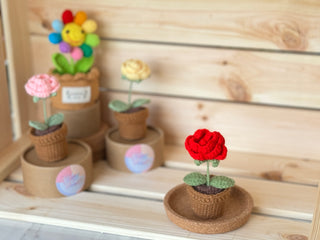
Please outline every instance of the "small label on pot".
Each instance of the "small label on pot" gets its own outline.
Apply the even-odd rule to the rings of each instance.
[[[153,150],[149,145],[145,144],[138,144],[131,147],[126,151],[125,158],[125,163],[127,167],[131,172],[136,173],[140,173],[148,171],[152,166],[153,164],[155,155]]]
[[[85,86],[87,87],[63,87],[62,90],[62,102],[65,103],[86,103],[90,102],[91,96],[91,87],[89,86]]]
[[[86,176],[84,168],[80,165],[75,164],[69,166],[65,168],[60,171],[56,178],[56,186],[58,190],[62,195],[69,196],[73,195],[80,192],[82,189],[84,185]]]

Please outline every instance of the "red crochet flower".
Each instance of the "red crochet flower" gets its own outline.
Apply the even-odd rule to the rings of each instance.
[[[225,140],[223,136],[218,132],[214,131],[213,133],[206,129],[198,129],[194,134],[187,137],[185,141],[185,147],[193,159],[201,161],[210,160],[222,160],[226,158],[227,153],[227,149],[224,144],[225,144]]]

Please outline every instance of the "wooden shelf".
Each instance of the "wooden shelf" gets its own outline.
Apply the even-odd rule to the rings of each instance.
[[[241,171],[233,173],[236,183],[246,189],[253,197],[255,205],[252,216],[247,224],[240,229],[221,235],[200,235],[183,230],[170,222],[165,213],[162,201],[167,191],[181,183],[183,176],[191,171],[183,168],[191,168],[192,162],[184,156],[182,147],[172,146],[166,146],[166,166],[141,174],[130,174],[114,170],[109,167],[106,161],[100,161],[94,164],[94,181],[89,190],[72,197],[55,199],[42,199],[31,196],[23,189],[21,169],[14,171],[0,186],[0,217],[13,220],[18,220],[93,231],[152,239],[285,239],[295,239],[292,237],[307,237],[311,230],[313,214],[317,196],[317,186],[278,181],[270,181]],[[229,169],[226,162],[221,164],[223,170],[218,173],[227,172],[231,173],[236,170]],[[245,153],[241,153],[241,159],[246,159]],[[233,162],[233,158],[231,153],[229,161]],[[248,154],[247,159],[253,158]],[[235,158],[240,157],[235,153]],[[275,160],[269,157],[270,161]]]

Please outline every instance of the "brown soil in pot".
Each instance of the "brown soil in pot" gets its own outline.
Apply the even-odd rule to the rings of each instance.
[[[205,184],[201,185],[192,187],[197,191],[197,192],[209,195],[214,195],[219,193],[225,190],[226,189],[220,189],[212,186],[208,186]]]
[[[58,124],[60,125],[55,125],[50,127],[45,130],[41,130],[35,129],[31,133],[36,136],[42,136],[55,131],[62,127],[62,124]]]

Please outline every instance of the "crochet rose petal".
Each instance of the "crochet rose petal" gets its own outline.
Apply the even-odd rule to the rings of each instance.
[[[59,82],[57,81],[55,77],[45,74],[39,74],[41,75],[36,75],[30,78],[25,85],[25,89],[26,91],[29,95],[41,98],[45,98],[49,97],[52,93],[56,92],[60,86]]]
[[[206,160],[211,160],[215,159],[218,160],[224,160],[227,154],[227,149],[224,144],[225,144],[225,140],[223,136],[218,132],[211,132],[206,129],[198,129],[194,134],[187,137],[185,141],[185,146],[191,157],[197,160],[203,161]]]

